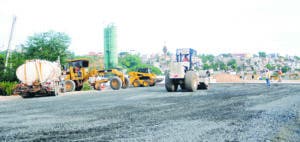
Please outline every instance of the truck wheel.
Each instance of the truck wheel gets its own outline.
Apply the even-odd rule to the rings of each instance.
[[[186,72],[184,81],[185,87],[188,91],[195,92],[197,90],[198,86],[198,79],[197,79],[198,77],[196,72],[192,71],[187,71],[189,72]]]
[[[165,87],[168,92],[173,92],[177,90],[178,84],[176,88],[174,82],[170,79],[168,73],[165,77]]]
[[[66,80],[65,83],[65,91],[67,92],[71,92],[75,90],[76,86],[74,81],[70,80]]]
[[[206,85],[206,84],[202,82],[202,84],[201,82],[198,86],[198,89],[203,90],[207,90],[208,89],[208,85]]]
[[[120,78],[118,77],[113,77],[110,81],[110,87],[114,90],[119,90],[121,88],[122,84],[122,82]]]
[[[185,90],[186,89],[185,84],[180,84],[180,88],[183,90]]]
[[[124,77],[124,82],[122,84],[122,89],[124,89],[128,88],[129,84],[129,79],[126,77]]]
[[[140,85],[140,84],[139,80],[134,80],[132,84],[134,87],[139,87]]]

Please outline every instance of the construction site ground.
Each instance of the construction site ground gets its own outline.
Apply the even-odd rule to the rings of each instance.
[[[187,92],[179,90],[178,92],[166,92],[163,86],[131,88],[115,91],[109,89],[102,91],[92,91],[69,93],[54,97],[41,97],[25,99],[18,97],[13,99],[0,101],[0,141],[298,141],[300,138],[300,84],[288,83],[273,83],[271,88],[267,88],[264,83],[215,83],[210,86],[209,90],[200,90],[196,92]]]

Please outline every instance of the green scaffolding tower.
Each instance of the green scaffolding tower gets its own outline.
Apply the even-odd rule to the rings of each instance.
[[[116,68],[118,64],[118,53],[117,49],[116,32],[116,28],[112,23],[105,28],[104,29],[104,59],[105,69],[109,69]]]

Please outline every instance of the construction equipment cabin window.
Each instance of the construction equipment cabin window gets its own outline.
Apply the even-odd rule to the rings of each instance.
[[[89,66],[89,61],[81,60],[78,61],[70,62],[69,66],[78,67],[84,67],[85,68]]]

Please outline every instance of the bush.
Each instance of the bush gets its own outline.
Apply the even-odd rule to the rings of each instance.
[[[17,82],[0,82],[0,95],[7,96],[12,95],[15,88],[16,88],[17,84]]]
[[[83,84],[82,91],[86,91],[91,90],[91,87],[88,82],[84,82]]]

